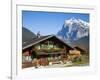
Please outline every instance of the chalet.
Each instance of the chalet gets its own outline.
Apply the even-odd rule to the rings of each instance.
[[[56,36],[54,35],[48,35],[46,36],[38,36],[38,37],[36,36],[28,40],[22,42],[22,68],[33,66],[41,65],[44,66],[49,65],[49,62],[55,62],[59,63],[60,60],[67,59],[67,55],[69,54],[69,50],[70,50],[74,49],[68,45],[62,40]],[[36,64],[37,63],[39,64]]]
[[[83,49],[77,46],[73,48],[81,52],[81,54],[86,54],[86,51]]]

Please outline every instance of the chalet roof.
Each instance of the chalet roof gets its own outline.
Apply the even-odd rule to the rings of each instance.
[[[75,47],[74,48],[82,52],[85,52],[85,50],[77,46]]]
[[[56,36],[54,35],[48,35],[46,36],[42,36],[38,38],[35,38],[28,40],[27,41],[22,43],[22,49],[27,49],[25,48],[31,47],[31,46],[43,41],[48,39],[54,37],[59,40],[70,48],[72,49],[72,47],[71,47],[62,40]]]

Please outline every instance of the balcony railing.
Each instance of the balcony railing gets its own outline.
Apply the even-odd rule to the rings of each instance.
[[[59,52],[65,52],[64,49],[59,49],[61,48],[56,49],[50,48],[52,49],[47,49],[43,48],[45,49],[36,49],[36,52],[40,53],[39,52],[49,53],[53,53],[56,52],[54,53]]]

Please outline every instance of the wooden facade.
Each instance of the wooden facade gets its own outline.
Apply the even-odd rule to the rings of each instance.
[[[51,61],[53,64],[53,62],[59,64],[60,62],[58,61],[64,61],[62,60],[67,59],[67,55],[69,54],[69,50],[73,49],[61,40],[55,36],[50,36],[50,37],[39,39],[35,42],[31,43],[33,45],[31,45],[27,47],[25,45],[25,48],[23,48],[22,53],[23,51],[22,56],[23,61],[22,59],[23,62],[21,63],[23,64],[22,68],[30,67],[33,66],[37,67],[38,66],[43,66],[50,65]]]

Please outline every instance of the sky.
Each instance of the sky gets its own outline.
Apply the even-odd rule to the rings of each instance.
[[[61,30],[61,29],[63,25],[65,20],[69,19],[75,17],[73,18],[80,19],[81,19],[87,22],[89,22],[89,14],[87,13],[71,13],[57,12],[44,12],[36,11],[38,12],[34,11],[22,11],[22,26],[28,29],[34,33],[37,34],[37,32],[41,31],[40,32],[41,35],[46,35],[57,34],[58,31]]]

